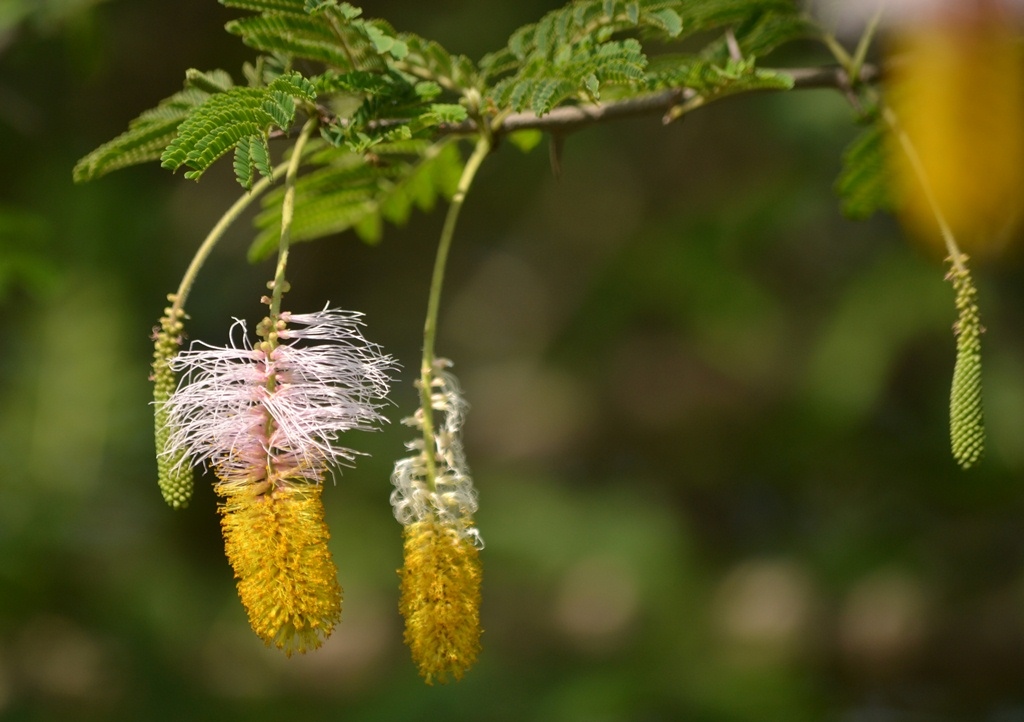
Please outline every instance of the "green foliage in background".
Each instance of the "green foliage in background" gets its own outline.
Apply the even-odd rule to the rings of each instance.
[[[365,240],[378,240],[382,221],[405,222],[410,204],[429,210],[435,196],[448,197],[454,192],[449,137],[479,132],[484,122],[500,134],[502,120],[510,112],[532,111],[541,117],[561,105],[633,98],[668,88],[685,88],[691,104],[739,92],[792,87],[785,73],[757,68],[756,58],[791,40],[807,35],[811,27],[794,3],[776,2],[576,2],[514,32],[505,49],[485,56],[478,65],[463,56],[451,55],[439,44],[408,33],[397,33],[387,21],[365,19],[361,10],[347,3],[282,0],[259,2],[224,0],[222,4],[256,13],[229,22],[226,29],[263,54],[244,68],[249,87],[235,87],[226,71],[188,72],[183,90],[137,118],[125,133],[82,159],[75,168],[75,179],[83,182],[125,166],[152,160],[157,154],[169,170],[188,165],[186,177],[197,180],[216,159],[234,149],[237,182],[251,190],[255,171],[270,176],[269,138],[291,131],[296,105],[321,118],[320,135],[327,146],[310,145],[309,164],[321,167],[297,189],[296,240],[312,240],[353,227]],[[272,209],[280,199],[267,199],[266,232],[256,239],[249,256],[260,259],[275,242]],[[732,27],[743,57],[732,57],[719,37],[707,33]],[[705,37],[703,50],[669,54],[664,47]],[[296,62],[320,65],[321,71],[303,77],[295,73]],[[664,48],[650,58],[641,42]]]
[[[948,457],[947,411],[957,434],[957,375],[951,396],[953,292],[893,225],[883,126],[831,89],[806,92],[805,70],[833,71],[835,59],[815,44],[825,29],[793,2],[742,0],[451,6],[439,11],[408,2],[377,6],[282,0],[234,2],[207,26],[210,2],[139,3],[14,3],[0,74],[0,142],[10,163],[0,215],[0,295],[12,341],[0,365],[0,453],[11,462],[0,519],[0,717],[13,720],[260,719],[678,719],[743,722],[870,718],[1003,719],[1020,713],[1021,555],[1012,530],[1020,526],[1024,355],[1018,336],[1019,267],[986,269],[970,298],[985,310],[987,457],[965,476]],[[443,210],[456,192],[467,145],[489,130],[495,145],[460,222],[438,340],[457,361],[471,405],[466,446],[483,501],[478,519],[486,538],[481,662],[458,685],[426,689],[402,652],[396,588],[400,546],[386,499],[389,467],[410,437],[401,424],[362,441],[359,470],[344,470],[326,510],[347,596],[344,622],[325,648],[303,659],[278,659],[247,631],[220,548],[209,484],[198,483],[188,514],[162,514],[156,503],[145,339],[193,249],[224,208],[243,199],[250,210],[225,235],[193,290],[185,341],[223,338],[227,319],[254,311],[240,300],[261,288],[280,237],[284,168],[299,127],[312,117],[320,129],[302,154],[291,240],[323,242],[293,252],[293,296],[314,308],[328,298],[365,310],[374,335],[402,362],[405,382],[416,376],[424,293],[440,220],[412,213]],[[194,119],[176,178],[156,167],[186,119]],[[965,394],[969,459],[979,446],[980,389]],[[219,19],[254,52],[236,71],[168,72],[168,65],[235,68],[240,56]],[[216,96],[228,96],[228,130],[201,121]],[[416,403],[408,387],[387,412],[394,422]],[[112,142],[81,156],[175,87]],[[87,185],[69,186],[74,159],[76,181],[151,162]],[[978,337],[959,334],[958,356],[976,353]],[[477,60],[458,53],[471,42],[496,50]],[[580,51],[560,54],[548,33]],[[543,149],[562,172],[554,182]]]

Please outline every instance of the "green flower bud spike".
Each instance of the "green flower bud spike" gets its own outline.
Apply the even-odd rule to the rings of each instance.
[[[174,509],[186,508],[192,496],[194,482],[191,464],[183,462],[184,452],[180,450],[173,454],[168,452],[171,434],[173,430],[168,422],[166,403],[176,388],[177,379],[168,362],[177,354],[181,341],[185,313],[175,302],[177,296],[169,295],[168,299],[173,304],[165,310],[160,327],[154,334],[154,354],[152,379],[154,386],[154,415],[159,487],[165,501]]]
[[[151,379],[154,384],[154,400],[155,434],[159,486],[166,502],[174,509],[184,509],[192,496],[193,480],[192,464],[184,458],[185,451],[169,449],[169,440],[174,432],[169,422],[169,417],[165,405],[177,387],[177,379],[169,364],[179,351],[183,329],[183,320],[187,317],[183,309],[194,280],[206,260],[227,229],[255,199],[269,187],[271,182],[285,173],[286,165],[276,167],[271,177],[261,179],[250,191],[243,194],[224,214],[207,236],[196,252],[180,283],[177,292],[167,297],[171,305],[165,309],[159,328],[154,331],[154,356]]]
[[[965,471],[978,462],[984,451],[985,434],[982,407],[980,337],[983,330],[976,300],[977,292],[965,263],[967,256],[962,254],[953,260],[953,267],[946,278],[953,283],[959,317],[954,327],[957,343],[957,352],[950,397],[950,434],[953,457]]]

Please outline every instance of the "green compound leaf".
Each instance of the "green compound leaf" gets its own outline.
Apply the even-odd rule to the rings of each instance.
[[[238,182],[247,190],[251,190],[254,180],[254,175],[256,171],[265,177],[270,177],[272,173],[269,157],[269,149],[266,138],[260,134],[240,139],[236,146],[233,165]]]
[[[719,65],[694,55],[660,55],[652,61],[648,76],[649,88],[654,89],[683,87],[692,90],[704,103],[733,94],[758,90],[787,90],[793,88],[793,78],[784,72],[757,68],[753,59],[738,61],[730,59]]]
[[[146,111],[130,123],[127,131],[99,147],[78,161],[73,171],[73,179],[77,182],[84,182],[98,178],[114,170],[159,159],[164,150],[175,138],[178,126],[198,107],[205,103],[212,95],[224,92],[233,87],[230,75],[222,70],[214,70],[206,73],[191,69],[186,74],[185,86],[183,90],[165,99],[155,108]]]
[[[793,0],[697,0],[657,1],[579,0],[515,31],[504,49],[483,58],[480,66],[490,87],[488,95],[495,105],[518,111],[531,110],[540,115],[565,102],[598,100],[612,88],[612,97],[623,97],[640,91],[682,86],[697,91],[700,103],[732,93],[765,89],[789,89],[793,82],[786,74],[754,68],[755,60],[782,44],[811,33],[811,27]],[[639,41],[656,40],[659,46],[688,39],[695,48],[685,55],[649,55]],[[732,57],[724,31],[731,30],[744,56],[740,59]],[[623,38],[628,34],[639,38]]]
[[[427,40],[411,33],[401,33],[399,37],[405,45],[408,51],[401,64],[402,68],[407,70],[415,68],[417,75],[424,75],[434,80],[443,87],[456,91],[466,88],[479,87],[480,83],[479,73],[474,63],[464,55],[451,55],[445,48],[435,41]]]
[[[649,26],[659,29],[667,36],[671,38],[675,38],[681,34],[683,30],[683,21],[680,15],[674,10],[670,8],[664,8],[646,13],[642,17]],[[636,24],[640,25],[641,17],[638,18]]]
[[[404,58],[409,50],[406,43],[386,21],[362,19],[362,10],[347,3],[332,0],[219,0],[226,6],[253,11],[260,14],[231,20],[225,26],[228,31],[241,37],[244,43],[265,53],[319,62],[330,68],[341,70],[384,70],[387,62]]]
[[[982,401],[980,338],[982,330],[976,298],[977,292],[967,268],[952,269],[949,276],[954,286],[959,317],[956,327],[957,339],[957,352],[950,397],[950,433],[952,452],[957,463],[965,470],[973,466],[983,455],[985,443],[985,434]],[[961,262],[967,258],[961,255]]]
[[[727,25],[733,28],[736,41],[744,57],[764,57],[778,47],[790,41],[813,36],[814,32],[811,22],[799,10],[795,3],[775,0],[764,2],[746,3],[746,11],[742,19],[738,18]],[[729,45],[723,37],[705,47],[702,55],[707,59],[719,64],[724,63],[730,56]],[[719,25],[722,17],[717,15],[713,24]],[[722,3],[730,6],[741,5],[744,3]]]
[[[463,164],[456,142],[450,138],[436,143],[415,139],[386,142],[375,145],[372,154],[354,153],[346,146],[332,146],[322,141],[312,144],[307,166],[312,168],[296,181],[296,200],[291,236],[292,242],[307,241],[353,229],[365,242],[377,242],[381,237],[384,221],[399,225],[405,223],[414,207],[427,211],[432,209],[438,198],[450,199],[455,192]],[[283,188],[278,188],[264,197],[262,213],[255,219],[259,233],[249,251],[250,260],[261,260],[278,248]]]
[[[891,182],[886,155],[886,127],[882,122],[876,120],[855,138],[843,153],[842,161],[843,167],[835,185],[835,191],[839,197],[843,214],[854,220],[865,220],[878,211],[888,211],[893,209]]]
[[[381,73],[358,71],[344,73],[326,72],[318,78],[318,88],[329,97],[331,103],[338,111],[338,117],[321,128],[323,135],[335,145],[346,145],[350,151],[358,154],[365,153],[379,144],[416,138],[431,139],[437,126],[459,124],[469,117],[465,106],[459,104],[430,102],[444,93],[441,85],[433,80],[419,80],[396,69]]]
[[[364,28],[367,36],[371,41],[379,54],[388,54],[398,60],[404,59],[408,52],[408,47],[403,41],[395,37],[393,29],[388,26],[387,29],[379,24],[375,25],[371,24],[365,24]]]
[[[416,117],[415,121],[410,124],[411,128],[414,132],[421,129],[436,127],[442,125],[455,125],[467,120],[468,116],[465,107],[455,104],[434,103],[428,106],[425,112]]]
[[[227,31],[240,36],[245,44],[263,52],[317,61],[331,67],[351,67],[353,64],[329,26],[319,18],[304,14],[268,13],[263,15],[243,18],[228,22],[225,27]]]
[[[316,14],[324,11],[329,8],[333,8],[338,6],[337,0],[305,0],[304,5],[304,10],[310,14]]]
[[[679,12],[684,27],[687,33],[702,32],[714,29],[729,27],[735,28],[737,39],[744,35],[766,15],[778,15],[782,17],[799,18],[801,14],[799,4],[789,0],[683,0],[669,4]],[[752,52],[744,47],[746,53]]]
[[[591,100],[599,100],[600,86],[607,83],[639,87],[644,83],[647,60],[638,40],[630,38],[622,41],[610,41],[599,44],[584,42],[568,51],[558,53],[556,58],[535,57],[514,76],[499,81],[491,90],[491,97],[498,106],[508,106],[517,112],[528,108],[539,115],[543,115],[570,97],[584,97]]]
[[[287,128],[292,122],[294,118],[296,110],[294,100],[291,95],[280,91],[272,91],[264,102],[262,107],[267,114],[272,117],[276,126],[280,128]]]
[[[200,71],[194,68],[186,69],[185,87],[191,86],[207,93],[212,94],[224,92],[231,88],[234,84],[229,74],[222,70],[218,70],[207,72]]]
[[[618,85],[635,88],[643,88],[647,58],[637,38],[611,39],[615,33],[640,30],[660,35],[665,39],[675,37],[682,29],[682,20],[667,2],[623,3],[588,0],[548,13],[538,23],[522,27],[511,36],[506,48],[483,59],[481,65],[486,81],[494,83],[487,94],[497,106],[520,111],[529,109],[541,116],[570,98],[597,101],[603,85]]]
[[[304,8],[304,0],[218,0],[221,4],[227,7],[239,8],[256,12],[301,12]]]
[[[244,142],[245,147],[236,153],[235,166],[239,183],[246,188],[252,188],[252,167],[269,176],[267,163],[256,163],[265,157],[266,136],[272,127],[287,129],[292,123],[295,113],[294,96],[311,103],[315,100],[315,89],[312,83],[296,73],[280,76],[265,88],[234,87],[222,93],[210,97],[206,102],[192,110],[178,128],[177,135],[161,156],[162,166],[173,171],[183,166],[190,168],[185,174],[186,178],[197,180],[221,156]],[[263,147],[254,151],[257,144]]]

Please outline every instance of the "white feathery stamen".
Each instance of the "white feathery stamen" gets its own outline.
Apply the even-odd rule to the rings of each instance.
[[[352,463],[358,452],[335,445],[341,433],[352,430],[372,430],[385,418],[378,412],[388,391],[393,360],[362,337],[360,314],[326,308],[314,314],[281,314],[281,321],[295,326],[282,328],[277,333],[280,343],[268,355],[247,338],[245,322],[237,320],[232,327],[230,347],[220,348],[197,342],[170,361],[171,368],[183,376],[178,388],[167,402],[173,432],[167,454],[184,449],[195,466],[202,463],[215,467],[223,483],[245,483],[303,478],[318,483],[331,465]]]
[[[420,438],[406,444],[407,449],[415,453],[411,456],[396,462],[392,477],[394,488],[390,498],[396,519],[404,526],[431,519],[457,530],[461,537],[472,539],[477,548],[483,549],[483,540],[471,520],[478,508],[478,499],[466,462],[460,435],[465,413],[468,408],[456,379],[446,368],[452,365],[447,359],[437,359],[434,366],[431,400],[432,409],[443,413],[443,421],[434,433],[436,452],[436,477],[433,491],[430,487],[423,440]],[[422,407],[411,417],[404,419],[403,423],[422,430],[423,412]]]

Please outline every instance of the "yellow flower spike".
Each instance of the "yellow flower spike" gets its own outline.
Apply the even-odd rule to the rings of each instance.
[[[485,544],[472,519],[479,505],[463,452],[460,433],[467,406],[454,376],[446,370],[451,363],[441,358],[435,362],[429,382],[428,410],[441,412],[441,423],[436,427],[430,422],[430,444],[421,438],[406,445],[414,455],[397,461],[391,478],[395,489],[390,496],[396,518],[404,527],[404,568],[399,572],[401,579],[400,611],[405,619],[405,641],[425,682],[457,680],[474,664],[480,650],[481,567],[479,553]],[[422,407],[404,422],[423,431],[432,417]]]
[[[432,684],[435,679],[445,684],[451,676],[458,681],[475,662],[480,650],[480,634],[481,569],[478,549],[472,539],[436,521],[419,521],[404,528],[404,568],[399,572],[401,579],[400,610],[406,621],[404,639],[420,672],[427,684]]]
[[[963,1],[918,16],[908,17],[893,29],[892,47],[893,69],[887,83],[887,99],[920,162],[917,168],[904,149],[894,142],[892,154],[896,188],[902,207],[902,218],[908,227],[944,255],[948,252],[935,217],[936,205],[962,250],[977,255],[999,251],[1019,227],[1024,199],[1024,50],[1012,19],[996,3]],[[918,175],[924,173],[927,189]]]
[[[221,523],[227,557],[235,573],[239,595],[248,615],[251,627],[268,646],[272,644],[289,655],[318,648],[341,619],[342,590],[337,580],[337,571],[328,547],[329,532],[324,520],[320,484],[281,485],[269,493],[258,495],[251,489],[219,485],[217,491],[223,498]]]

